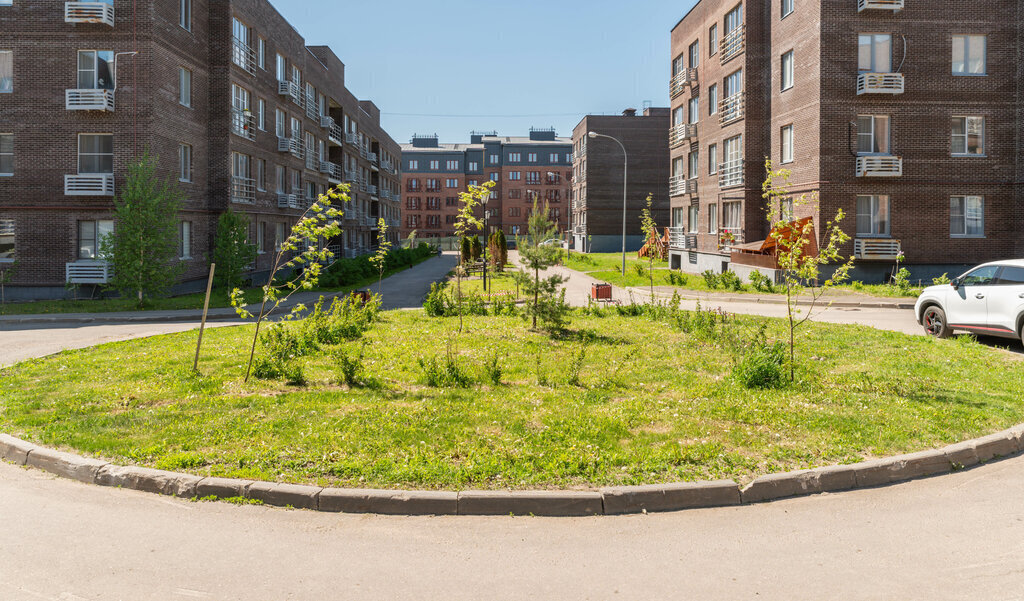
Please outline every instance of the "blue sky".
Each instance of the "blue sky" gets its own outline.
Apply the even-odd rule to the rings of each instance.
[[[398,142],[406,143],[413,134],[438,134],[444,142],[467,142],[470,130],[496,130],[503,135],[522,135],[531,127],[554,127],[566,137],[585,114],[615,114],[628,107],[641,108],[646,100],[657,106],[668,106],[670,30],[697,0],[650,0],[639,2],[616,0],[523,0],[500,2],[492,0],[445,0],[438,2],[399,0],[270,0],[312,45],[329,44],[346,65],[346,84],[360,99],[371,99],[381,108],[383,125]]]

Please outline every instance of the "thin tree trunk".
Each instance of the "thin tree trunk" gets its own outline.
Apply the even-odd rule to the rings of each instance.
[[[535,288],[533,310],[532,326],[535,330],[537,326],[537,314],[539,303],[539,267],[535,267]]]

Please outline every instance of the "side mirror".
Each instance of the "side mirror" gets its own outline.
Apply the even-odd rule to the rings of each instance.
[[[961,286],[961,282],[960,278],[956,278],[952,280],[950,284],[955,290],[959,290]]]

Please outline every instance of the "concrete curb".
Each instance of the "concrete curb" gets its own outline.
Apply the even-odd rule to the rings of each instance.
[[[328,512],[398,515],[461,515],[468,516],[521,515],[573,517],[643,513],[733,506],[772,501],[785,498],[888,485],[947,473],[1024,453],[1024,424],[1000,432],[940,448],[848,465],[831,466],[762,476],[741,489],[733,480],[603,488],[595,491],[419,491],[333,488],[191,475],[135,466],[122,466],[43,447],[0,433],[0,459],[17,465],[32,467],[81,482],[185,498],[246,498],[274,506]]]
[[[902,310],[914,310],[917,301],[895,300],[891,302],[883,300],[864,301],[844,300],[834,300],[830,302],[826,299],[815,303],[816,307],[893,309]],[[698,301],[713,303],[718,302],[737,303],[772,304],[786,304],[786,298],[775,298],[756,295],[725,295],[717,296],[709,295],[705,296],[689,293],[685,294],[679,293],[682,300]],[[670,299],[672,295],[663,291],[656,291],[655,296]],[[798,300],[795,304],[802,307],[811,306],[811,301]],[[628,288],[626,292],[641,293],[650,293],[638,288]]]

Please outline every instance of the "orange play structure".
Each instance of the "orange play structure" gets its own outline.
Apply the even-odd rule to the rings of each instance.
[[[659,237],[656,229],[653,228],[648,232],[646,244],[638,251],[638,258],[648,258],[653,255],[655,259],[667,260],[668,256],[669,238],[669,228],[665,228],[663,236]]]
[[[805,235],[805,230],[808,235],[803,247],[803,255],[809,257],[818,257],[819,249],[813,226],[813,218],[807,217],[774,228],[767,240],[732,246],[731,261],[736,264],[773,269],[779,269],[777,241],[781,239],[788,240],[794,243]]]

